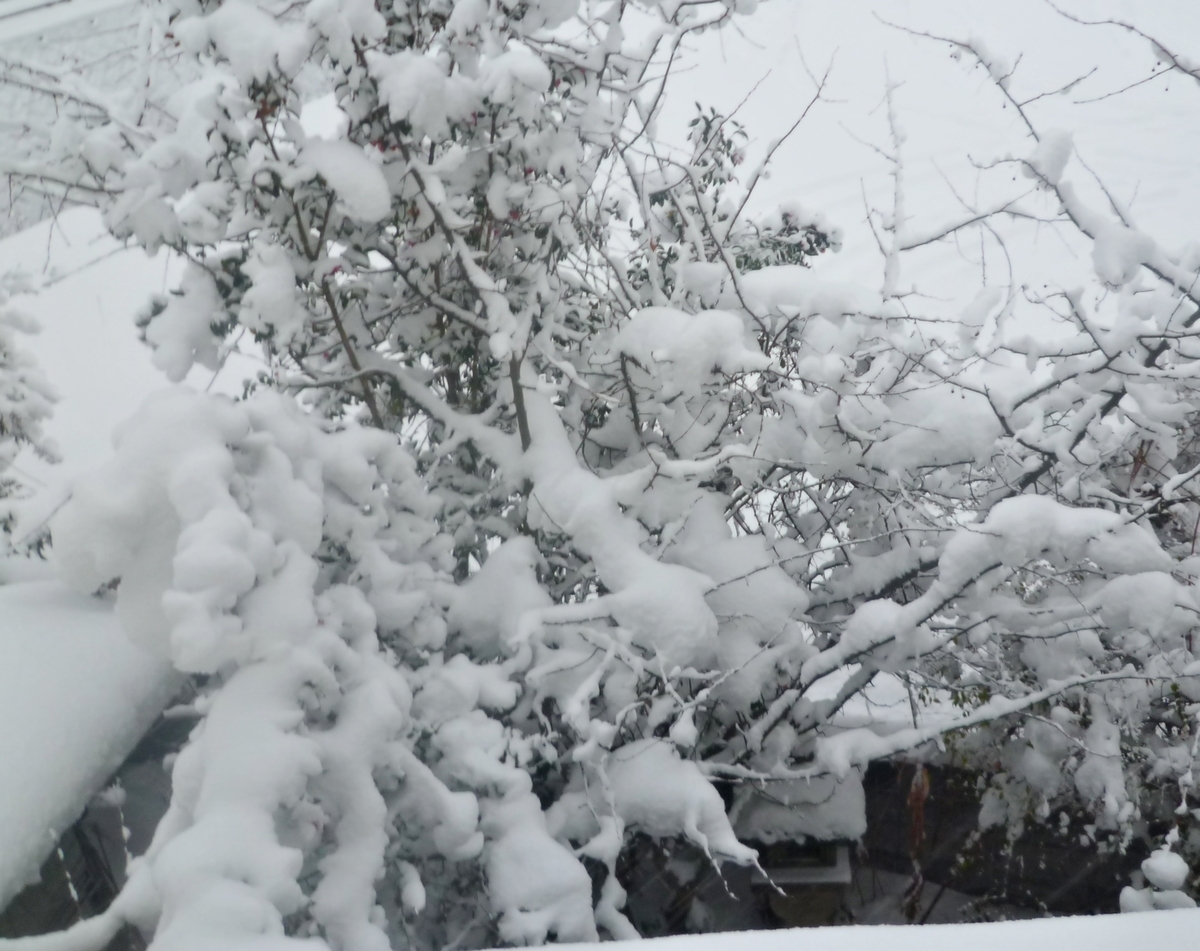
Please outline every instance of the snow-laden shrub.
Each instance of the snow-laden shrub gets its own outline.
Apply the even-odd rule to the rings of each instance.
[[[324,426],[285,397],[265,390],[240,403],[176,389],[159,394],[117,432],[115,460],[79,486],[55,526],[55,553],[69,581],[87,591],[118,579],[116,609],[129,634],[185,672],[203,675],[198,726],[172,768],[173,800],[147,853],[138,859],[101,935],[128,920],[156,933],[156,946],[282,933],[288,915],[297,934],[320,933],[337,948],[388,947],[390,932],[432,904],[449,912],[429,919],[430,940],[457,925],[457,904],[482,902],[481,879],[500,939],[512,943],[596,939],[598,921],[612,934],[634,934],[622,915],[620,886],[610,877],[604,907],[593,912],[591,878],[567,841],[614,866],[623,828],[689,838],[716,859],[753,863],[756,854],[736,840],[720,797],[697,765],[682,758],[669,740],[644,740],[606,753],[615,732],[613,717],[587,719],[587,705],[611,671],[642,666],[633,638],[575,625],[562,635],[531,632],[562,614],[538,588],[529,547],[514,538],[467,585],[454,585],[452,544],[436,523],[443,503],[426,492],[411,458],[390,433],[354,425]],[[554,696],[584,742],[576,747],[576,777],[593,790],[584,812],[552,836],[529,767],[557,763],[554,737],[541,734],[537,712]],[[524,609],[513,624],[494,623],[514,597]],[[623,611],[647,610],[649,597],[634,593]],[[576,492],[596,497],[603,512],[603,486]],[[565,793],[551,813],[559,814],[573,798]],[[513,646],[523,628],[530,643]]]
[[[665,66],[691,32],[721,25],[744,3],[439,0],[268,2],[172,5],[144,31],[159,60],[188,59],[201,78],[161,103],[81,116],[79,157],[46,173],[99,193],[112,230],[151,249],[168,244],[190,261],[178,291],[148,308],[140,325],[160,367],[174,380],[253,341],[267,363],[254,396],[238,402],[174,391],[122,428],[115,462],[80,488],[54,533],[58,558],[84,589],[120,579],[116,606],[131,633],[204,681],[201,726],[176,764],[173,808],[112,913],[72,934],[89,947],[124,919],[154,929],[155,943],[314,940],[339,948],[477,946],[631,935],[616,861],[633,833],[686,843],[716,861],[755,862],[744,841],[861,834],[861,770],[879,756],[937,751],[994,775],[981,823],[1045,821],[1058,809],[1087,813],[1089,834],[1119,849],[1145,830],[1151,788],[1191,796],[1198,677],[1193,421],[1200,259],[1168,251],[1072,186],[1071,136],[1041,133],[1005,70],[964,41],[1029,128],[1019,195],[922,227],[905,204],[902,142],[890,89],[896,191],[893,212],[878,217],[882,280],[838,285],[806,265],[841,237],[795,201],[754,222],[744,212],[761,167],[738,184],[742,140],[722,116],[700,113],[683,152],[652,140]],[[1094,266],[1091,286],[1036,300],[1014,281],[942,307],[900,284],[907,253],[1005,219],[1059,222]],[[912,724],[880,728],[863,696],[880,684],[899,694]]]

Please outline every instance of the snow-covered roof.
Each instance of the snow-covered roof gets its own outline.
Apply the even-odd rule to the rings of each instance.
[[[38,874],[39,867],[60,836],[137,743],[177,689],[178,680],[167,663],[134,646],[123,634],[109,602],[75,593],[56,580],[0,585],[0,764],[0,909]]]

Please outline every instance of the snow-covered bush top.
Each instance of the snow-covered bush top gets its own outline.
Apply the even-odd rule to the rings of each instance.
[[[114,462],[81,486],[54,530],[58,561],[85,590],[120,579],[116,605],[131,634],[203,680],[202,722],[175,766],[172,809],[111,913],[72,934],[92,948],[124,920],[154,929],[156,947],[322,941],[335,948],[462,947],[632,936],[616,861],[632,833],[687,841],[715,861],[756,862],[744,839],[861,834],[861,771],[871,759],[952,742],[951,755],[997,775],[980,820],[1018,826],[1074,799],[1120,847],[1137,831],[1144,787],[1178,783],[1187,811],[1200,674],[1192,640],[1197,618],[1193,443],[1200,258],[1167,252],[1115,210],[1095,210],[1071,184],[1071,136],[1040,131],[985,52],[963,42],[1028,124],[1030,194],[919,229],[906,210],[895,103],[896,206],[881,233],[881,286],[832,284],[806,265],[841,236],[796,203],[750,220],[736,127],[701,112],[684,152],[660,149],[652,134],[666,63],[690,32],[718,25],[753,3],[433,0],[266,2],[167,5],[146,20],[156,62],[189,57],[197,79],[151,107],[80,115],[78,156],[55,174],[101,193],[110,228],[151,249],[168,244],[190,261],[179,288],[144,311],[141,332],[171,380],[253,342],[269,368],[242,402],[172,390],[120,429]],[[1096,285],[1030,301],[1014,280],[932,319],[899,284],[905,254],[1002,214],[1059,217],[1093,253]],[[908,691],[913,725],[887,731],[834,719],[879,680]],[[1146,875],[1176,881],[1168,860]]]

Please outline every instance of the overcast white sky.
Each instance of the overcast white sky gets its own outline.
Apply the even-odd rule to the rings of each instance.
[[[1200,135],[1195,116],[1197,85],[1179,76],[1157,80],[1122,96],[1079,107],[1074,101],[1095,97],[1148,75],[1155,62],[1147,44],[1113,27],[1080,27],[1059,16],[1045,0],[820,0],[765,0],[753,16],[737,18],[735,28],[708,34],[692,43],[694,50],[675,84],[674,102],[688,104],[697,99],[725,110],[737,105],[760,79],[767,77],[740,113],[752,132],[765,141],[781,133],[808,100],[813,87],[800,63],[800,52],[816,73],[833,63],[827,95],[833,101],[814,113],[781,154],[784,178],[841,192],[847,179],[880,166],[868,148],[853,143],[846,131],[885,145],[884,114],[878,107],[888,74],[903,86],[897,97],[914,156],[955,152],[963,135],[969,143],[999,142],[1013,122],[983,76],[950,59],[948,47],[889,28],[881,20],[956,38],[980,38],[995,55],[1012,62],[1021,57],[1013,87],[1029,95],[1057,87],[1097,66],[1097,72],[1069,96],[1044,100],[1033,108],[1052,124],[1081,132],[1081,148],[1097,159],[1153,160],[1157,154],[1144,139],[1186,137],[1190,144]],[[1091,19],[1125,18],[1200,59],[1200,3],[1184,0],[1143,3],[1074,0],[1074,11]]]
[[[763,81],[738,114],[760,149],[790,126],[814,90],[800,55],[819,74],[833,61],[826,97],[777,154],[772,180],[760,187],[764,201],[793,197],[832,216],[847,231],[847,264],[829,265],[836,270],[856,268],[873,240],[863,227],[863,187],[874,203],[890,205],[889,164],[859,140],[888,147],[886,111],[881,104],[888,74],[901,85],[894,98],[905,131],[910,214],[932,223],[938,211],[951,212],[955,206],[941,173],[970,195],[977,179],[968,159],[983,161],[1030,151],[1014,117],[983,72],[951,59],[948,45],[915,38],[884,24],[881,19],[946,36],[981,39],[996,57],[1020,62],[1012,84],[1021,99],[1058,87],[1096,67],[1096,72],[1069,95],[1042,99],[1030,111],[1045,127],[1071,130],[1080,153],[1124,201],[1132,201],[1136,220],[1169,246],[1200,239],[1200,85],[1176,73],[1100,102],[1078,104],[1148,76],[1156,64],[1148,44],[1114,27],[1081,27],[1064,19],[1042,0],[765,0],[754,16],[739,18],[736,28],[699,37],[673,84],[673,111],[665,117],[660,131],[678,136],[697,99],[726,113]],[[1117,18],[1131,21],[1176,49],[1200,61],[1200,4],[1192,0],[1163,0],[1153,3],[1112,0],[1064,0],[1061,6],[1089,19]],[[1073,161],[1067,177],[1086,180],[1088,174]]]

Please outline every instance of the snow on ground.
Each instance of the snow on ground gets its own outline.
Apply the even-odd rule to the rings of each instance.
[[[95,790],[108,779],[152,723],[179,685],[170,665],[133,646],[119,626],[109,602],[75,593],[56,580],[0,585],[0,775],[0,908],[37,875],[38,868],[63,831],[74,822]]]

